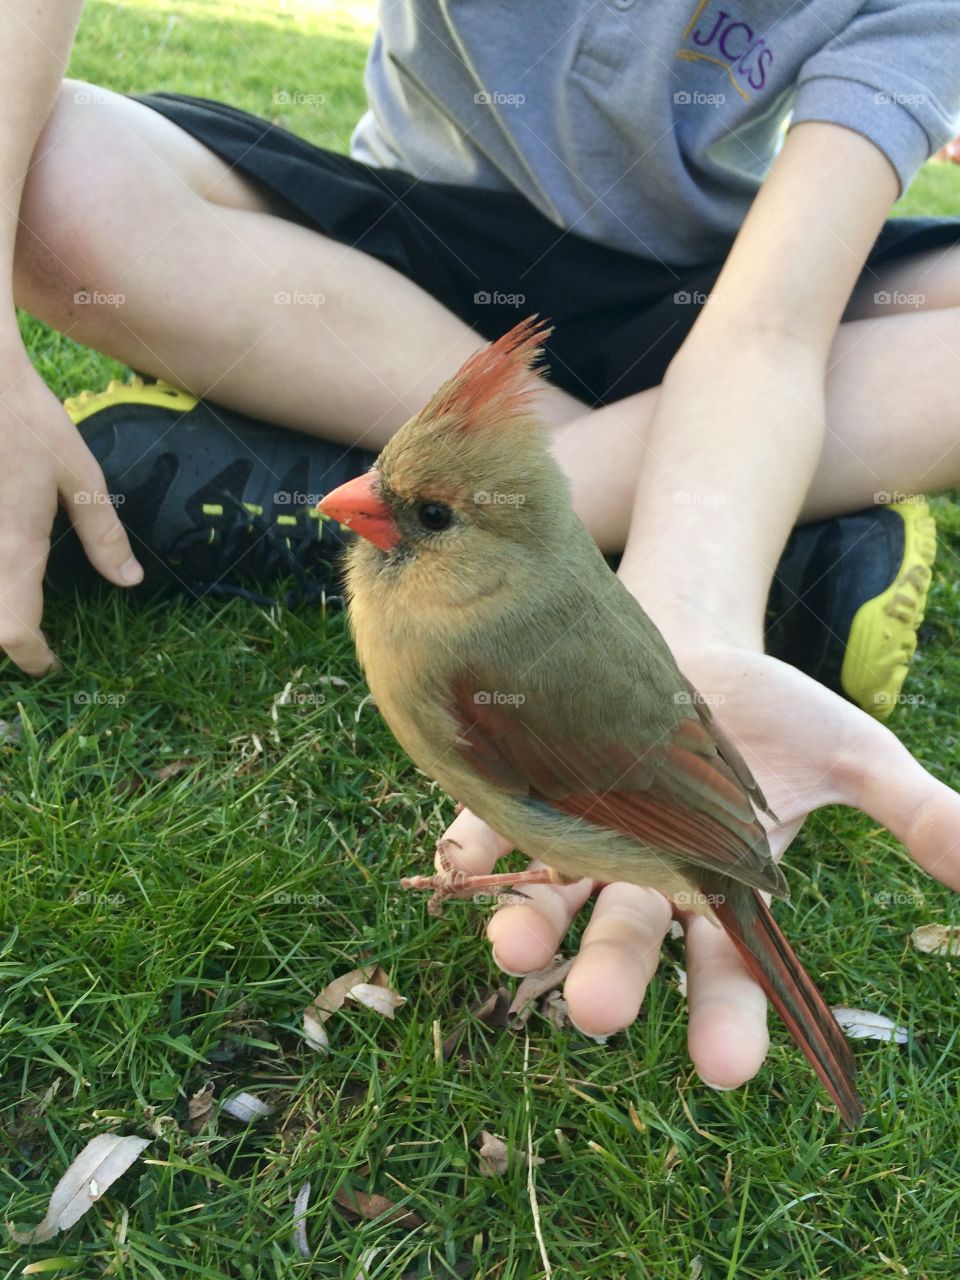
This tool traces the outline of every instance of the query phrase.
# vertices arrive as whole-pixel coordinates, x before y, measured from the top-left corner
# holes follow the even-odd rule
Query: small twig
[[[528,1033],[525,1029],[524,1064],[524,1085],[525,1107],[527,1118],[527,1186],[535,1233],[543,1263],[545,1280],[552,1280],[553,1273],[542,1232],[539,1208],[535,1185],[530,1094],[527,1078],[530,1042]]]

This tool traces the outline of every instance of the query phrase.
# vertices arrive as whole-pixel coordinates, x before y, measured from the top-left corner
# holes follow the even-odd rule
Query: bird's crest
[[[543,341],[552,333],[552,326],[534,315],[522,321],[492,344],[471,356],[456,374],[441,387],[421,414],[421,418],[455,417],[461,430],[469,430],[491,421],[501,422],[524,415],[539,384],[542,369],[533,367],[542,353]]]

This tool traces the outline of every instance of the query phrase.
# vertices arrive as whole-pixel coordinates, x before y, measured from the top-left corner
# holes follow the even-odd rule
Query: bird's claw
[[[401,887],[408,890],[432,890],[427,906],[428,913],[434,916],[440,916],[445,902],[470,899],[479,905],[494,902],[499,906],[515,904],[521,900],[527,900],[528,895],[517,889],[491,893],[484,892],[476,887],[474,881],[483,881],[486,877],[475,877],[453,868],[448,872],[442,872],[429,876],[424,875],[402,878]]]
[[[445,901],[470,898],[476,903],[504,905],[516,904],[519,899],[527,900],[529,896],[515,886],[519,883],[551,883],[552,875],[548,868],[525,872],[472,875],[454,866],[444,846],[455,841],[440,841],[437,850],[437,860],[440,870],[433,875],[408,877],[401,879],[401,887],[410,890],[431,890],[432,894],[427,907],[429,914],[439,917]]]

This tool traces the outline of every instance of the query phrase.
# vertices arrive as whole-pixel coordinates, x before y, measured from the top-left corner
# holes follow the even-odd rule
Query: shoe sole
[[[130,382],[110,381],[105,390],[98,392],[86,390],[64,401],[64,407],[71,420],[77,425],[100,411],[118,405],[142,404],[156,406],[185,413],[193,409],[198,404],[198,398],[172,384],[162,381],[147,383],[136,375]]]
[[[842,688],[849,698],[878,719],[885,720],[902,700],[901,691],[917,646],[917,631],[923,619],[936,553],[936,526],[925,501],[910,501],[891,504],[904,523],[904,543],[900,569],[887,589],[864,603],[856,613],[850,628],[840,675]]]

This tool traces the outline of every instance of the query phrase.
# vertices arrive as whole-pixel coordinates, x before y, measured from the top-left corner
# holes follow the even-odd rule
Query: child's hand
[[[851,704],[779,660],[744,650],[715,647],[679,663],[746,759],[782,826],[770,830],[770,847],[779,858],[810,812],[827,804],[841,803],[862,809],[904,842],[920,867],[954,889],[960,888],[960,796],[924,771],[890,730]],[[603,1036],[629,1025],[636,1017],[674,912],[667,900],[653,891],[618,882],[601,889],[564,990],[571,1018],[586,1033]],[[724,932],[700,916],[682,916],[688,944],[689,1051],[698,1073],[709,1084],[732,1088],[750,1079],[763,1063],[768,1043],[765,999]],[[567,888],[544,885],[526,887],[530,902],[499,909],[487,930],[497,962],[510,973],[526,973],[547,964],[594,887],[585,879]],[[457,865],[474,873],[487,873],[510,846],[469,812],[461,812],[445,835],[461,847],[447,850]]]
[[[0,648],[26,673],[39,676],[57,662],[40,628],[43,603],[42,584],[49,547],[50,533],[59,499],[72,520],[89,559],[103,576],[118,585],[131,585],[142,578],[142,571],[132,555],[127,535],[107,497],[102,472],[61,405],[33,369],[22,347],[10,359],[0,362],[6,373],[6,390],[0,393]]]

